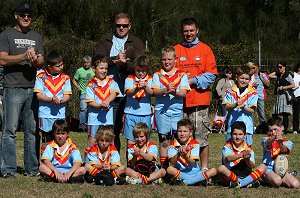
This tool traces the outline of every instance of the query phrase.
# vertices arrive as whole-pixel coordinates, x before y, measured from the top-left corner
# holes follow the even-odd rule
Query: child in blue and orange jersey
[[[154,96],[156,96],[155,114],[157,129],[159,134],[160,150],[160,156],[161,166],[166,168],[168,165],[167,157],[168,153],[168,148],[170,141],[173,137],[176,132],[177,128],[177,122],[183,118],[183,101],[189,88],[188,78],[185,72],[180,71],[175,67],[176,59],[176,55],[174,47],[166,47],[162,49],[161,58],[161,62],[162,68],[153,75],[153,83],[152,87]]]
[[[106,58],[102,58],[102,59],[95,61],[95,65],[92,67],[95,71],[95,75],[89,83],[88,82],[86,93],[86,101],[88,104],[88,143],[87,148],[85,151],[85,157],[90,147],[96,144],[96,135],[98,130],[100,126],[105,125],[113,127],[113,108],[111,104],[112,102],[120,92],[118,85],[113,79],[107,76],[108,68],[108,61]]]
[[[54,136],[54,140],[49,143],[46,148],[41,158],[41,164],[39,169],[42,176],[46,181],[52,181],[64,183],[68,182],[73,183],[83,183],[84,179],[83,175],[84,175],[86,171],[84,167],[82,167],[82,160],[80,154],[80,152],[69,136],[69,128],[65,120],[56,120],[53,125],[52,131]]]
[[[226,109],[228,112],[227,119],[228,127],[227,131],[226,142],[230,141],[231,137],[231,125],[236,121],[243,121],[246,125],[246,142],[250,147],[253,143],[253,138],[254,126],[253,115],[257,106],[258,94],[256,90],[252,86],[248,85],[251,78],[252,73],[249,67],[245,66],[237,68],[237,84],[227,90],[223,100],[223,104],[226,105]]]
[[[250,146],[245,142],[246,132],[246,126],[244,122],[240,121],[237,121],[232,124],[231,129],[231,141],[226,142],[222,150],[222,166],[218,167],[218,171],[221,175],[225,177],[225,180],[221,182],[227,185],[230,183],[229,187],[233,188],[250,187],[258,187],[260,184],[258,180],[264,174],[266,170],[266,166],[263,164],[259,165],[254,171],[251,170],[255,167],[254,152]]]
[[[109,172],[115,180],[117,182],[123,179],[125,183],[125,178],[120,178],[120,175],[125,173],[126,167],[123,165],[121,165],[120,158],[120,156],[115,146],[113,145],[112,144],[114,140],[114,136],[112,128],[108,126],[101,126],[97,133],[96,138],[96,140],[97,144],[91,147],[87,155],[86,159],[86,163],[85,167],[87,171],[87,175],[88,174],[92,176],[89,178],[95,178],[100,172],[105,171]],[[93,181],[93,179],[92,180],[89,181]]]
[[[63,57],[56,51],[52,51],[47,54],[46,59],[46,68],[38,73],[36,78],[34,90],[39,101],[39,109],[38,113],[39,123],[39,128],[42,134],[42,147],[41,151],[42,155],[48,141],[49,142],[53,140],[53,134],[51,131],[54,121],[60,119],[65,119],[65,108],[66,104],[69,100],[72,93],[71,89],[71,85],[69,76],[62,72],[64,66],[63,61]]]
[[[181,119],[178,123],[176,139],[170,143],[168,150],[168,155],[171,166],[167,167],[167,173],[172,177],[171,184],[176,184],[182,182],[187,185],[194,185],[198,183],[202,183],[206,186],[208,179],[216,175],[218,171],[214,168],[209,169],[205,171],[201,171],[199,164],[199,152],[200,146],[197,140],[192,139],[193,130],[193,126],[192,122],[188,119]]]
[[[157,183],[161,183],[161,178],[165,176],[166,172],[164,169],[159,169],[156,165],[156,160],[158,155],[158,151],[157,147],[155,143],[149,141],[149,137],[150,131],[147,124],[141,122],[136,124],[133,130],[133,134],[135,139],[135,144],[130,144],[127,151],[128,155],[128,167],[126,170],[126,175],[127,175],[126,179],[128,183],[135,184],[148,184],[152,182]],[[138,164],[142,164],[147,167],[145,172],[139,168]]]
[[[127,140],[128,145],[134,144],[134,137],[132,132],[134,127],[137,123],[142,122],[146,123],[151,130],[151,117],[152,111],[150,102],[150,98],[153,94],[153,90],[151,89],[152,83],[152,76],[148,75],[150,67],[150,61],[148,57],[144,55],[138,57],[136,61],[136,65],[134,68],[134,75],[129,75],[125,80],[125,93],[127,97],[126,100],[125,110],[124,135]]]
[[[281,178],[274,170],[274,162],[278,155],[284,154],[288,157],[293,147],[293,143],[290,141],[283,138],[283,131],[284,129],[283,124],[283,120],[279,117],[273,117],[266,122],[269,128],[268,135],[267,137],[262,137],[261,141],[263,149],[263,164],[267,165],[267,170],[265,175],[263,178],[265,181],[274,187],[280,187],[281,185],[285,186],[289,188],[299,188],[300,184],[298,180],[294,176],[287,172],[284,177]]]

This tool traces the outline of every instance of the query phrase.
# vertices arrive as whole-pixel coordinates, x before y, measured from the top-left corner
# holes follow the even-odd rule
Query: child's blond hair
[[[148,141],[150,134],[150,130],[148,126],[146,126],[148,125],[142,122],[140,122],[136,124],[133,129],[133,135],[134,137],[138,137],[141,133],[145,133],[144,134],[146,137],[147,141]]]
[[[94,68],[97,68],[98,65],[99,67],[100,63],[107,63],[108,64],[109,63],[108,59],[104,57],[104,58],[99,59],[95,61],[94,66]]]
[[[102,126],[98,129],[96,137],[96,141],[99,141],[100,139],[104,139],[113,141],[115,136],[113,132],[113,129],[109,126]]]
[[[161,52],[161,56],[164,56],[166,54],[173,55],[175,59],[176,57],[176,52],[174,48],[175,47],[169,46],[165,46],[167,47],[162,48]]]

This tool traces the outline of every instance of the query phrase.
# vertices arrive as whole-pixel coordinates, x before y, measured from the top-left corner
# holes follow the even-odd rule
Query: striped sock
[[[118,171],[115,170],[111,171],[111,172],[114,178],[117,178],[121,176],[116,172]]]
[[[227,178],[225,178],[229,181],[232,181],[237,182],[239,178],[238,179],[238,175],[237,177],[231,170],[230,172],[230,176]]]
[[[172,177],[178,179],[180,176],[180,172],[181,174],[180,170],[176,171],[178,172]]]
[[[241,185],[241,187],[243,187],[251,183],[251,182],[256,180],[260,178],[261,176],[262,178],[262,172],[261,174],[260,170],[257,169],[250,174],[250,175],[243,179],[239,179],[241,180],[239,181]]]
[[[147,177],[143,175],[142,174],[142,179],[141,177],[142,181],[143,184],[148,184],[149,182],[148,181],[148,177]]]
[[[169,161],[167,156],[161,156],[160,159],[160,163],[162,168],[168,167],[168,165]]]
[[[49,176],[50,177],[54,179],[56,179],[55,176],[54,172],[52,171]]]
[[[94,178],[99,172],[99,170],[95,167],[93,167],[93,169],[89,171],[89,174],[93,176]]]

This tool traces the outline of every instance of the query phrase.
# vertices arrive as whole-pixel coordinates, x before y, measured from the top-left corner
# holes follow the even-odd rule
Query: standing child
[[[113,127],[113,109],[111,103],[116,97],[120,92],[119,88],[116,82],[111,78],[107,76],[108,66],[108,61],[106,58],[102,58],[102,59],[95,61],[95,66],[92,67],[95,71],[95,75],[92,79],[87,86],[86,101],[88,104],[88,146],[85,152],[85,157],[88,152],[90,147],[94,146],[96,142],[96,134],[100,126],[105,125]]]
[[[71,85],[69,76],[62,72],[64,66],[63,61],[63,57],[56,51],[52,51],[47,54],[46,59],[46,66],[45,70],[38,73],[36,78],[34,90],[37,94],[37,98],[39,101],[39,109],[38,113],[39,123],[39,128],[42,134],[42,144],[41,155],[48,144],[46,143],[53,140],[53,134],[51,131],[54,121],[60,119],[65,119],[65,108],[66,104],[69,100],[72,93],[71,89]]]
[[[193,126],[192,122],[188,119],[182,119],[176,124],[178,125],[177,130],[176,139],[170,143],[168,151],[168,155],[171,165],[167,169],[167,173],[172,177],[171,182],[172,185],[182,182],[187,185],[194,185],[204,181],[204,185],[206,185],[208,179],[216,175],[217,171],[215,168],[209,169],[206,171],[201,171],[199,164],[199,154],[200,146],[197,140],[191,138],[193,133]]]
[[[230,181],[229,187],[234,188],[249,187],[247,188],[254,187],[258,187],[260,184],[258,180],[264,174],[266,170],[266,166],[263,164],[259,165],[253,172],[252,170],[255,164],[254,156],[254,152],[250,146],[248,146],[244,139],[245,139],[246,135],[246,126],[244,122],[240,121],[237,121],[232,124],[231,129],[231,141],[226,142],[222,150],[222,165],[218,167],[218,171],[221,175],[225,177],[226,180],[221,182],[227,185]]]
[[[142,122],[146,123],[149,128],[151,128],[151,117],[152,111],[150,102],[150,98],[153,94],[153,90],[151,89],[152,83],[152,76],[148,75],[150,65],[150,61],[148,57],[144,55],[137,57],[136,65],[134,68],[134,75],[129,75],[125,80],[125,93],[127,97],[126,100],[126,104],[124,112],[125,112],[124,135],[127,140],[127,145],[134,144],[134,137],[132,131],[134,127],[137,123]]]
[[[115,146],[112,144],[114,140],[114,134],[112,128],[108,126],[102,126],[98,131],[96,137],[97,144],[91,147],[88,154],[87,153],[86,163],[85,167],[88,173],[86,175],[86,180],[88,183],[92,183],[94,179],[96,184],[113,185],[114,183],[121,184],[125,184],[125,178],[120,177],[120,175],[125,173],[126,167],[123,165],[121,165],[120,156]]]
[[[83,183],[84,179],[83,175],[84,175],[86,171],[84,167],[81,166],[82,162],[81,155],[80,157],[80,152],[75,144],[74,144],[69,136],[69,128],[65,120],[56,120],[53,125],[52,131],[54,136],[54,140],[49,143],[46,148],[41,158],[41,164],[39,169],[41,174],[45,181],[54,181],[64,183],[68,182],[73,183]]]
[[[83,66],[79,68],[76,72],[72,81],[73,84],[79,93],[80,97],[80,111],[79,115],[80,127],[84,132],[86,128],[87,121],[86,116],[87,118],[87,103],[85,102],[86,94],[86,89],[88,82],[90,82],[93,76],[94,76],[94,72],[91,66],[92,64],[92,59],[90,56],[86,55],[83,58]]]
[[[128,183],[135,184],[140,184],[142,183],[147,184],[151,182],[161,183],[161,178],[165,176],[166,172],[164,169],[160,169],[157,167],[155,162],[157,158],[158,152],[157,145],[153,142],[149,142],[149,137],[150,131],[147,124],[141,122],[136,124],[133,130],[133,134],[135,139],[135,144],[129,145],[128,151],[128,164],[130,168],[126,168],[126,175],[127,175],[126,179]]]
[[[266,176],[265,174],[264,180],[268,183],[274,187],[279,187],[283,185],[289,188],[299,188],[300,185],[298,180],[292,175],[288,172],[282,179],[278,174],[274,172],[274,161],[278,155],[284,154],[288,157],[291,151],[293,146],[292,142],[283,138],[283,131],[284,129],[283,124],[283,120],[279,117],[273,117],[267,122],[268,128],[269,126],[268,136],[261,139],[261,141],[263,148],[263,162],[267,167]]]
[[[243,121],[246,125],[246,131],[247,133],[246,138],[246,142],[250,147],[253,143],[253,138],[254,126],[253,115],[255,111],[257,105],[258,95],[257,91],[252,87],[248,84],[251,78],[252,73],[249,67],[244,66],[237,69],[237,84],[227,90],[224,97],[223,102],[226,106],[226,110],[228,111],[227,122],[228,120],[228,127],[227,131],[226,142],[231,141],[231,125],[236,121]]]
[[[160,150],[160,158],[161,166],[166,168],[169,164],[167,159],[168,153],[168,148],[171,138],[172,140],[177,129],[177,122],[183,118],[183,101],[189,88],[188,79],[187,75],[183,72],[178,70],[175,66],[176,60],[176,55],[174,47],[166,47],[162,49],[161,56],[161,60],[162,68],[153,75],[153,83],[152,87],[154,96],[156,96],[155,114],[157,129],[159,134]]]

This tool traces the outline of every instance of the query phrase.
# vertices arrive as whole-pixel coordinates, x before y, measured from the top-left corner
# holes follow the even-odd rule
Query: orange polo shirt
[[[195,47],[191,48],[187,48],[180,44],[175,45],[176,54],[178,58],[176,65],[179,69],[186,72],[190,74],[190,78],[193,78],[195,76],[200,76],[206,72],[210,72],[216,75],[218,74],[217,69],[215,57],[210,47],[202,42],[199,42]],[[200,106],[205,105],[210,105],[210,89],[208,88],[204,90],[200,89],[197,89],[193,86],[186,96],[186,107]]]

